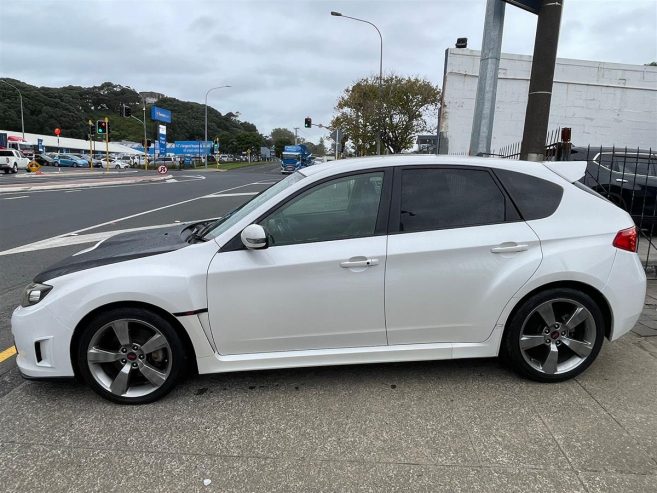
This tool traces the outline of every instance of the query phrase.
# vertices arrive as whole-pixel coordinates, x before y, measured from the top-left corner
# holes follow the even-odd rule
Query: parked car
[[[587,166],[586,173],[581,182],[602,195],[618,206],[630,213],[637,223],[645,227],[657,223],[657,154],[648,150],[635,149],[593,148],[593,149],[574,147],[570,155],[570,160],[587,160]]]
[[[43,153],[41,154],[36,154],[34,158],[34,162],[35,160],[39,165],[44,166],[54,166],[55,164],[55,159],[47,154]]]
[[[65,167],[89,167],[89,163],[87,160],[71,154],[62,154],[64,153],[56,155],[55,160],[56,166]]]
[[[30,159],[24,156],[21,151],[13,149],[0,149],[0,168],[6,175],[10,172],[17,173],[19,169],[23,169],[27,170],[27,167],[30,162]]]
[[[11,322],[19,369],[27,378],[80,376],[99,395],[118,403],[147,403],[166,395],[187,370],[209,373],[306,366],[504,356],[519,374],[541,382],[563,381],[580,374],[596,359],[605,338],[613,342],[633,327],[643,310],[647,279],[636,252],[637,231],[629,215],[580,183],[587,163],[530,163],[504,160],[445,156],[409,155],[343,160],[328,166],[313,166],[291,174],[220,220],[121,234],[102,241],[42,271],[27,288]],[[289,305],[290,296],[301,301]]]
[[[105,168],[106,167],[116,169],[125,169],[130,168],[130,164],[127,162],[115,159],[110,158],[108,167],[108,161],[104,158],[94,162],[94,166]]]
[[[150,165],[157,167],[161,165],[166,165],[168,168],[177,167],[180,160],[176,157],[159,157],[149,162],[149,166]]]

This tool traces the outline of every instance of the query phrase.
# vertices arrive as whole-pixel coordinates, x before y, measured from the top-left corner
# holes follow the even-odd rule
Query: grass
[[[220,163],[218,169],[229,170],[240,168],[265,164],[271,163],[273,161],[261,161],[259,162],[236,162]],[[216,168],[216,164],[211,165]]]

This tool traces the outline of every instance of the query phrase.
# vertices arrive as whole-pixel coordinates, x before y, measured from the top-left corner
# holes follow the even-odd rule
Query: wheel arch
[[[517,312],[529,298],[540,292],[550,289],[561,288],[569,288],[581,291],[590,296],[596,303],[602,311],[605,324],[605,337],[610,340],[613,323],[613,313],[609,303],[605,296],[596,288],[588,284],[578,281],[556,281],[539,286],[526,294],[519,300],[515,304],[504,323],[504,332],[502,338],[503,339],[507,332],[509,324]]]
[[[151,311],[161,316],[169,321],[179,334],[183,343],[188,359],[188,370],[194,374],[198,374],[197,360],[195,350],[188,333],[178,319],[173,315],[167,311],[155,305],[143,302],[133,301],[121,301],[110,303],[97,307],[85,315],[78,323],[75,328],[71,339],[69,351],[74,374],[79,377],[79,370],[75,350],[85,327],[93,318],[102,313],[117,308],[139,308]]]

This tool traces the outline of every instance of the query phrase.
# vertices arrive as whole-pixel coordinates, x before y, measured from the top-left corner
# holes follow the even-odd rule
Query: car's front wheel
[[[16,174],[18,171],[18,166],[15,162],[12,169],[12,173]]]
[[[556,288],[537,293],[525,301],[508,322],[503,343],[503,350],[514,369],[523,376],[542,382],[554,382],[566,380],[582,373],[595,359],[599,353],[604,340],[604,320],[602,312],[596,302],[587,294],[577,290],[568,288]]]
[[[187,364],[187,357],[184,346],[176,330],[168,320],[156,313],[140,308],[118,308],[102,313],[87,324],[79,340],[77,351],[77,363],[80,374],[92,389],[103,397],[114,402],[126,404],[142,404],[152,402],[162,397],[170,391],[182,375]]]

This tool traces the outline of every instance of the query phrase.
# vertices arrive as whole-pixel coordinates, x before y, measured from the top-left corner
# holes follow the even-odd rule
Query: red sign
[[[59,128],[55,128],[54,131],[55,135],[58,136],[61,134],[61,129]]]
[[[160,165],[158,168],[157,172],[160,174],[166,174],[168,170],[166,166],[164,165]]]

